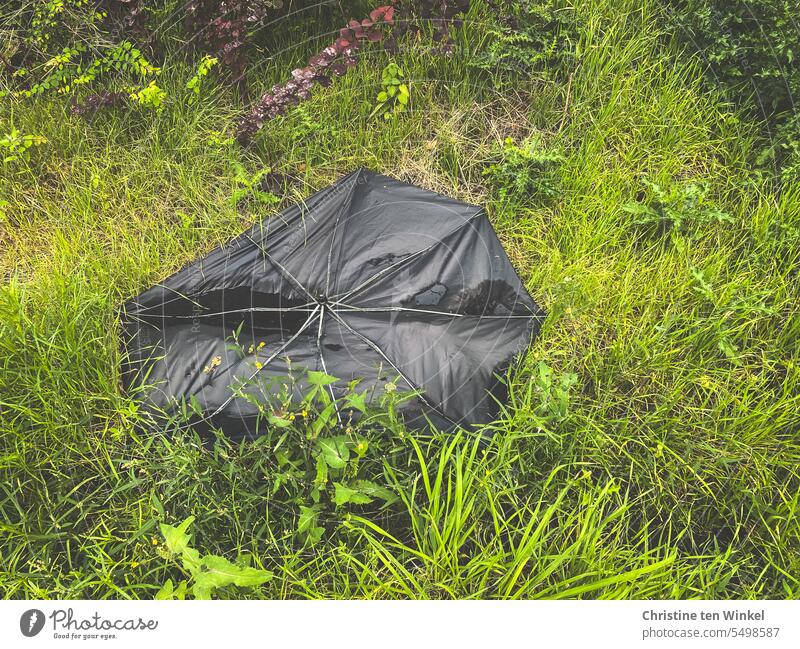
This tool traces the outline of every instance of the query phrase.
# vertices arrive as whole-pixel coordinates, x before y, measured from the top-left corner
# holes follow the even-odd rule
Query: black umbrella
[[[191,401],[204,420],[237,437],[257,433],[258,401],[283,390],[299,401],[308,388],[308,371],[323,372],[341,379],[326,388],[338,399],[355,379],[370,402],[391,389],[418,393],[402,409],[410,426],[429,420],[443,428],[481,424],[493,420],[504,397],[501,375],[538,333],[544,314],[522,286],[483,209],[362,169],[262,223],[124,304],[122,318],[126,356],[122,374],[127,388],[139,388],[149,409],[170,414],[184,401]]]

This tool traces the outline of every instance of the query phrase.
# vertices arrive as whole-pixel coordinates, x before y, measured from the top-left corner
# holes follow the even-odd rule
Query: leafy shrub
[[[204,45],[204,49],[219,57],[223,64],[229,71],[233,82],[240,84],[249,63],[248,48],[251,33],[264,24],[266,18],[283,7],[283,0],[229,0],[225,2],[214,0],[191,0],[185,4],[184,26],[187,33],[197,35]]]
[[[695,50],[707,67],[709,80],[720,87],[733,100],[765,120],[771,137],[761,154],[761,162],[771,160],[788,174],[797,172],[799,165],[797,152],[800,148],[800,123],[796,116],[795,98],[800,97],[800,69],[794,59],[800,49],[800,32],[797,27],[797,4],[788,0],[671,0],[669,18],[670,29],[686,42],[688,49]]]
[[[151,81],[147,86],[130,94],[130,98],[136,103],[147,108],[152,109],[159,113],[163,107],[163,103],[166,97],[166,92],[157,85],[155,81]]]
[[[227,77],[232,82],[241,82],[248,62],[247,54],[253,37],[266,18],[283,8],[283,0],[239,0],[223,3],[207,0],[161,0],[149,3],[139,0],[34,0],[7,16],[10,38],[3,70],[9,76],[16,95],[23,97],[50,91],[68,92],[80,85],[86,85],[105,72],[137,73],[144,76],[157,70],[147,62],[142,52],[132,45],[133,41],[147,44],[148,56],[158,56],[167,50],[172,39],[161,39],[164,35],[148,28],[148,16],[169,17],[170,30],[175,28],[174,14],[184,19],[177,22],[186,33],[178,38],[209,55],[200,60],[200,66],[190,89],[199,92],[199,82],[217,57],[228,72]],[[101,100],[102,96],[88,99],[89,104],[83,112],[112,104]]]
[[[39,146],[46,143],[47,139],[42,136],[21,133],[18,129],[12,128],[11,132],[0,137],[0,153],[3,157],[3,164],[5,165],[21,159],[26,161],[29,156],[29,149],[35,146]]]
[[[564,372],[557,376],[551,365],[543,362],[539,362],[532,378],[537,402],[532,411],[540,418],[542,425],[552,426],[562,422],[569,416],[570,394],[571,389],[578,382],[578,376],[570,372]]]
[[[225,71],[228,81],[241,86],[246,97],[245,75],[249,62],[248,54],[261,28],[269,17],[285,9],[283,0],[234,0],[221,3],[211,0],[190,0],[184,4],[174,0],[145,3],[141,0],[36,0],[30,8],[12,12],[10,20],[12,40],[10,59],[4,57],[2,70],[10,80],[15,96],[25,97],[50,91],[69,92],[91,83],[101,75],[111,71],[139,76],[146,84],[140,89],[127,89],[128,95],[138,102],[158,109],[163,98],[150,76],[159,72],[131,42],[147,42],[151,54],[166,50],[170,41],[147,29],[147,16],[165,16],[182,15],[183,40],[205,54],[187,85],[196,95],[211,66],[218,62]],[[306,67],[293,70],[291,80],[275,86],[261,97],[241,119],[236,130],[236,138],[246,145],[265,122],[285,113],[288,108],[310,97],[314,85],[330,85],[332,76],[341,76],[357,63],[357,55],[366,44],[383,42],[384,48],[391,51],[396,48],[396,39],[411,29],[421,29],[418,21],[434,24],[434,37],[449,45],[449,27],[459,21],[455,18],[469,8],[469,0],[414,0],[377,6],[362,20],[349,20],[332,43],[310,58]],[[73,114],[86,115],[100,108],[120,104],[123,97],[105,89],[82,99],[73,98]],[[300,6],[309,5],[319,12],[328,10],[309,0],[298,0],[290,5],[295,14]],[[404,20],[400,23],[395,21],[395,12],[403,12]],[[99,48],[103,54],[98,57],[92,53]]]
[[[528,78],[536,73],[549,78],[560,71],[571,70],[577,61],[577,44],[579,24],[572,7],[557,7],[553,0],[514,2],[504,11],[500,11],[501,23],[489,31],[488,46],[468,65],[490,72],[496,86],[501,87],[512,84],[521,77]]]
[[[65,47],[62,52],[46,61],[42,66],[48,71],[42,79],[28,88],[14,93],[16,96],[27,97],[51,91],[64,93],[81,86],[88,86],[101,76],[111,71],[141,79],[160,74],[160,68],[152,65],[144,56],[141,51],[128,41],[124,41],[106,50],[101,56],[87,59],[90,50],[85,46]]]
[[[386,66],[382,72],[381,80],[382,90],[377,94],[376,105],[370,116],[381,115],[386,119],[406,111],[410,98],[409,88],[404,79],[405,75],[402,70],[396,63],[392,62]]]
[[[634,216],[633,224],[661,233],[669,232],[673,233],[686,232],[695,227],[715,223],[730,223],[734,220],[729,214],[719,209],[708,197],[708,186],[703,183],[676,183],[665,189],[655,182],[643,178],[642,183],[646,191],[641,192],[638,200],[627,203],[622,209]]]
[[[700,317],[698,321],[703,323],[703,335],[698,337],[697,344],[699,351],[704,352],[715,348],[723,353],[728,361],[735,365],[741,365],[742,350],[748,346],[743,331],[747,325],[760,319],[775,317],[779,312],[769,304],[770,295],[753,292],[738,293],[728,297],[715,288],[702,269],[691,265],[692,287],[701,299]]]
[[[271,504],[282,511],[296,511],[294,536],[300,545],[314,545],[322,539],[327,525],[338,526],[352,507],[362,508],[378,500],[384,507],[396,501],[395,494],[383,486],[383,458],[403,447],[402,440],[407,438],[396,408],[412,395],[398,393],[395,382],[387,382],[376,406],[368,406],[365,391],[359,392],[357,382],[351,383],[341,398],[335,398],[331,386],[339,380],[319,371],[308,371],[304,381],[309,387],[299,403],[295,397],[298,377],[290,373],[287,382],[260,382],[256,377],[235,387],[235,395],[257,406],[265,432],[256,442],[262,450],[271,481]],[[193,401],[186,405],[182,418],[189,420],[193,414],[200,414],[199,404]],[[257,357],[264,346],[259,343],[246,352]],[[262,364],[255,360],[254,369],[259,370]],[[239,346],[234,334],[232,348]],[[382,433],[392,430],[392,439]]]
[[[208,75],[210,71],[218,62],[217,58],[206,55],[203,56],[198,64],[196,72],[189,80],[186,85],[186,88],[194,93],[194,97],[199,95],[204,78]]]
[[[199,551],[190,545],[191,535],[188,530],[195,517],[190,515],[178,527],[162,523],[160,529],[164,539],[164,557],[173,561],[189,578],[174,585],[171,579],[167,580],[155,598],[159,600],[172,599],[184,599],[187,591],[188,581],[191,581],[191,592],[196,599],[210,599],[213,591],[229,586],[248,587],[258,586],[273,578],[270,571],[232,563],[222,556],[210,554],[200,555]]]
[[[512,138],[506,138],[502,147],[496,151],[496,161],[483,170],[483,175],[488,181],[491,188],[503,202],[516,204],[533,200],[548,200],[557,197],[560,192],[556,173],[559,163],[565,158],[560,152],[545,148],[538,137],[532,136],[520,145],[516,144]]]
[[[367,18],[360,21],[351,19],[334,42],[310,58],[306,68],[292,70],[292,80],[282,85],[276,85],[256,102],[237,127],[237,138],[241,144],[248,144],[265,122],[285,113],[287,109],[310,97],[312,88],[318,84],[324,86],[331,84],[330,74],[341,76],[358,62],[357,54],[364,44],[383,42],[386,51],[393,51],[396,47],[396,40],[410,30],[420,31],[428,21],[435,26],[434,38],[441,41],[444,52],[449,51],[451,44],[449,37],[450,26],[459,21],[455,18],[469,9],[469,0],[418,0],[405,2],[401,0],[388,5],[382,5],[372,10]],[[403,16],[402,22],[395,19],[396,12]]]
[[[249,201],[266,205],[272,205],[280,202],[280,198],[271,192],[263,190],[263,185],[265,180],[272,172],[271,168],[266,167],[252,174],[248,173],[244,166],[235,161],[231,161],[234,173],[234,181],[236,188],[231,196],[231,202],[234,206],[238,205],[244,201]]]
[[[12,58],[23,68],[36,63],[37,59],[45,59],[64,48],[93,41],[98,33],[109,27],[108,3],[85,0],[33,0],[25,3],[20,3],[17,11],[11,11],[3,17],[11,27],[12,45],[15,49]],[[18,42],[12,43],[16,36]]]
[[[317,84],[326,86],[331,84],[330,75],[341,76],[357,63],[356,55],[364,43],[375,43],[384,39],[383,28],[394,25],[394,6],[384,5],[373,10],[368,17],[360,21],[350,20],[347,26],[341,29],[337,39],[318,53],[309,58],[307,66],[292,71],[292,80],[282,85],[276,85],[256,102],[237,127],[237,137],[241,144],[248,144],[265,122],[285,113],[288,108],[311,96],[311,89]]]

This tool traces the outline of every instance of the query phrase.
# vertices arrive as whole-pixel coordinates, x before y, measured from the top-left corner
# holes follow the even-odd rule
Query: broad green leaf
[[[166,547],[171,554],[182,554],[186,549],[190,540],[190,535],[187,530],[196,517],[190,516],[176,527],[165,523],[160,523],[160,528],[161,532],[164,537]]]
[[[199,551],[194,548],[188,547],[184,549],[182,556],[182,562],[184,569],[194,576],[200,570],[201,562]]]
[[[335,503],[338,507],[349,503],[358,504],[366,504],[372,502],[372,497],[362,493],[356,489],[351,488],[335,481],[334,485],[335,489]]]
[[[300,506],[300,515],[298,519],[298,533],[305,538],[308,543],[313,545],[321,539],[324,529],[316,525],[318,510],[313,507]]]
[[[315,371],[308,371],[308,383],[312,385],[319,386],[323,386],[331,384],[339,380],[338,379],[323,372]]]
[[[167,581],[163,585],[154,598],[156,600],[172,600],[174,592],[174,587],[173,583],[171,579],[167,579]]]
[[[317,436],[335,419],[336,407],[335,403],[331,401],[317,416],[311,426],[314,436]]]
[[[273,574],[269,571],[234,564],[223,557],[215,555],[202,556],[200,569],[194,576],[195,582],[193,588],[193,592],[198,599],[208,599],[214,589],[232,585],[242,587],[255,586],[260,585],[273,578]]]
[[[318,439],[318,443],[321,455],[330,468],[337,469],[342,469],[346,466],[350,456],[350,452],[346,444],[346,438],[342,436],[336,436],[338,437]]]
[[[300,509],[300,515],[298,519],[298,532],[302,533],[306,533],[310,527],[316,524],[317,509],[311,507],[301,506]]]
[[[177,587],[175,588],[171,579],[168,579],[153,599],[158,600],[184,600],[186,595],[187,583],[185,580],[180,581]]]
[[[174,598],[180,600],[184,600],[186,595],[187,589],[187,580],[182,580],[175,589],[173,595],[174,593]]]
[[[366,413],[366,392],[359,393],[353,392],[346,395],[345,400],[345,407],[358,410],[362,413]]]
[[[392,491],[373,482],[366,480],[357,480],[353,486],[355,488],[362,494],[374,498],[382,500],[389,504],[398,500],[398,496]]]
[[[195,599],[200,600],[211,600],[211,592],[212,588],[206,583],[201,581],[194,584],[192,589]]]
[[[379,102],[385,102],[388,98],[388,94],[384,91],[382,91],[378,93],[376,100]]]
[[[737,347],[728,340],[723,338],[719,340],[717,344],[719,349],[724,353],[729,360],[738,365],[741,362],[738,355],[738,351]]]
[[[279,417],[271,413],[270,413],[268,417],[268,422],[273,425],[279,428],[285,428],[291,426],[292,422],[288,420]]]

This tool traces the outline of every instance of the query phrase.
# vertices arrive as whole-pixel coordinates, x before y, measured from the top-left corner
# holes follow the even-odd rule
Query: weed
[[[564,160],[564,156],[558,151],[544,147],[540,138],[532,135],[520,145],[516,144],[512,138],[506,138],[502,146],[494,152],[496,161],[486,167],[483,174],[501,202],[513,204],[527,204],[532,201],[545,201],[555,199],[560,194],[556,173],[559,164]]]
[[[156,600],[173,599],[184,599],[190,584],[192,593],[196,599],[211,599],[211,595],[218,589],[229,586],[246,587],[258,586],[273,578],[273,574],[267,570],[254,568],[246,565],[237,565],[220,556],[212,554],[201,555],[199,551],[190,545],[191,535],[188,530],[196,517],[190,516],[177,526],[161,523],[160,529],[164,539],[164,548],[166,557],[175,562],[188,576],[189,583],[185,579],[176,585],[169,578],[155,596]]]
[[[381,74],[381,83],[382,89],[376,97],[376,104],[370,116],[382,115],[386,120],[403,112],[408,108],[410,97],[409,87],[405,81],[405,76],[402,70],[396,63],[392,62],[385,67]]]
[[[22,134],[17,128],[12,128],[11,131],[0,138],[0,151],[2,151],[4,165],[20,160],[28,160],[29,156],[29,150],[33,147],[43,145],[47,143],[47,139],[41,135]]]
[[[167,95],[165,91],[157,85],[155,81],[151,81],[147,86],[137,91],[131,92],[130,97],[133,101],[142,106],[157,112],[161,111]]]
[[[701,183],[673,183],[666,189],[655,182],[645,179],[641,181],[646,190],[637,201],[628,203],[622,208],[628,213],[634,216],[633,224],[651,232],[664,233],[684,233],[709,224],[734,223],[733,217],[720,209],[717,205],[708,199],[708,185]]]
[[[577,62],[580,25],[573,8],[568,6],[558,7],[552,0],[538,1],[511,2],[500,17],[506,24],[490,29],[485,48],[468,64],[472,67],[489,72],[494,86],[500,88],[515,88],[536,75],[546,78],[564,74],[573,69]]]
[[[66,93],[75,88],[89,86],[103,75],[113,71],[119,74],[130,75],[142,80],[160,73],[160,68],[154,66],[147,60],[139,49],[134,47],[130,41],[124,41],[104,52],[102,56],[95,58],[87,64],[82,58],[89,49],[84,45],[79,44],[72,47],[65,47],[63,51],[43,64],[43,68],[48,71],[41,81],[15,94],[24,97],[28,97],[54,91],[61,93]],[[156,82],[151,81],[151,86]]]
[[[261,204],[270,205],[280,202],[280,198],[271,192],[262,190],[262,183],[272,172],[271,168],[266,167],[252,174],[247,171],[243,165],[236,161],[231,162],[234,172],[233,180],[236,187],[231,195],[230,201],[233,205],[237,205],[246,200],[254,201]]]
[[[321,540],[324,528],[318,524],[320,517],[335,518],[334,511],[349,505],[366,505],[377,499],[389,506],[397,498],[392,492],[370,479],[369,471],[375,472],[375,457],[386,452],[386,443],[370,431],[377,424],[397,429],[396,407],[410,397],[388,390],[380,396],[380,407],[367,407],[366,392],[357,392],[355,382],[340,399],[335,399],[330,386],[338,381],[335,377],[316,371],[309,371],[305,377],[309,389],[298,404],[292,396],[298,391],[295,383],[283,386],[259,385],[253,381],[237,386],[235,394],[255,405],[271,430],[266,436],[267,443],[275,439],[275,474],[272,490],[273,495],[283,493],[287,503],[300,503],[300,512],[297,518],[297,533],[303,543],[314,545]]]
[[[197,66],[196,72],[189,80],[186,84],[186,88],[192,91],[193,95],[191,101],[194,101],[200,92],[203,81],[210,71],[218,62],[218,58],[205,55],[201,59]]]

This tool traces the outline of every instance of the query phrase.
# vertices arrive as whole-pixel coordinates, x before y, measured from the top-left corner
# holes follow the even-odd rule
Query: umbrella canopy
[[[361,168],[297,205],[267,219],[126,303],[121,316],[125,349],[123,380],[128,389],[135,388],[149,409],[168,414],[190,400],[203,414],[201,419],[236,437],[258,434],[258,401],[287,389],[298,401],[308,389],[308,371],[324,372],[340,379],[326,388],[337,399],[353,380],[369,401],[378,399],[392,382],[398,390],[418,393],[401,408],[410,427],[430,421],[442,428],[483,424],[495,418],[504,395],[501,375],[537,334],[544,314],[524,288],[482,209]]]

